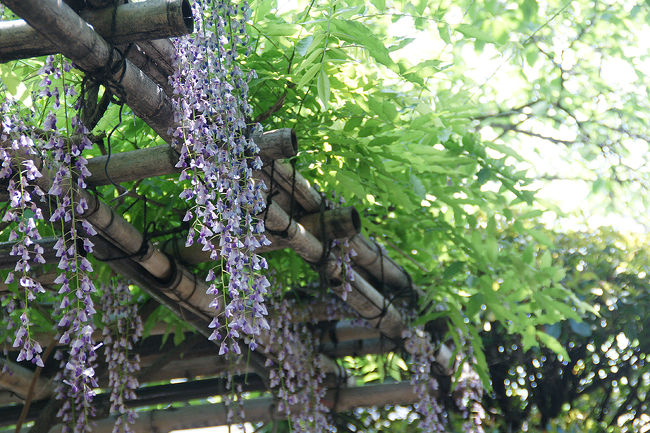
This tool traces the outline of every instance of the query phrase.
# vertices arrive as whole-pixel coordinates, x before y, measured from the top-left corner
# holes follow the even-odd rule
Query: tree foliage
[[[354,0],[300,1],[289,4],[273,0],[253,0],[249,29],[251,52],[240,59],[245,72],[256,70],[257,78],[250,82],[251,123],[259,122],[267,129],[293,127],[301,145],[295,166],[326,194],[344,200],[362,212],[365,231],[408,271],[421,295],[412,324],[423,326],[442,341],[453,341],[459,350],[471,346],[464,363],[475,363],[486,388],[487,430],[548,429],[560,431],[638,431],[648,423],[645,397],[648,387],[647,353],[648,259],[643,236],[631,240],[612,231],[585,234],[546,229],[540,222],[549,205],[535,200],[534,190],[561,180],[588,186],[584,208],[625,213],[647,230],[648,189],[648,112],[647,43],[649,12],[647,4],[611,1],[442,1],[408,0],[359,2]],[[188,205],[177,198],[185,186],[170,175],[126,184],[127,193],[114,185],[97,188],[128,220],[162,243],[188,228],[181,221]],[[89,157],[158,145],[162,141],[127,108],[112,104],[92,132],[95,146],[84,154]],[[42,117],[52,104],[33,97],[43,59],[32,59],[0,65],[0,76],[9,93]],[[389,421],[395,431],[411,431],[410,418],[395,420],[395,408],[342,414],[337,420],[340,431],[379,431]],[[277,285],[291,288],[320,278],[293,253],[280,251],[267,255]],[[381,356],[345,360],[347,368],[361,370],[367,383],[404,374],[396,354],[394,362]],[[168,321],[181,342],[185,325],[158,310],[145,325],[145,334],[156,320]],[[33,312],[34,328],[51,329],[52,319],[41,311]],[[96,263],[96,281],[110,280],[110,270]],[[79,88],[82,76],[73,71],[67,79]],[[6,241],[11,229],[3,225],[0,237]],[[209,265],[195,267],[205,275]]]

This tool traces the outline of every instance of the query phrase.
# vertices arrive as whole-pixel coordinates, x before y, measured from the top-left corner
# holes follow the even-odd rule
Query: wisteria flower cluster
[[[135,391],[139,385],[135,375],[140,368],[140,360],[137,354],[131,355],[132,348],[141,338],[143,331],[142,322],[138,314],[137,305],[132,303],[132,297],[128,285],[121,281],[114,284],[107,285],[102,287],[103,296],[101,306],[104,318],[103,338],[105,357],[108,365],[109,383],[111,389],[110,400],[111,404],[110,412],[118,415],[113,429],[113,433],[128,433],[132,431],[130,425],[134,422],[136,415],[134,411],[126,406],[125,401],[136,397]]]
[[[68,398],[58,413],[66,424],[76,432],[90,430],[88,419],[93,413],[91,402],[97,386],[93,364],[96,358],[96,348],[92,336],[95,329],[93,319],[95,311],[92,295],[96,290],[89,274],[94,270],[86,255],[92,252],[93,244],[87,237],[97,233],[87,221],[81,219],[88,206],[86,199],[79,193],[86,187],[85,178],[91,174],[86,167],[87,162],[82,155],[83,151],[92,147],[87,130],[77,115],[65,119],[65,125],[58,126],[56,110],[63,106],[79,110],[81,102],[80,97],[75,100],[76,92],[73,85],[66,81],[64,75],[72,70],[72,64],[66,61],[61,64],[55,62],[54,56],[49,56],[40,71],[41,80],[37,97],[49,103],[50,109],[43,123],[44,136],[42,147],[50,157],[43,162],[49,178],[48,195],[55,205],[48,221],[61,233],[54,247],[58,262],[59,275],[54,281],[59,287],[58,294],[61,301],[56,310],[60,317],[57,327],[59,331],[59,344],[69,344],[70,350],[66,359],[62,353],[58,353],[63,369],[60,373],[60,383],[57,390],[57,398]],[[63,80],[61,86],[54,83],[58,80]]]
[[[436,398],[435,393],[439,389],[439,385],[436,379],[431,374],[431,367],[435,362],[435,348],[431,342],[419,328],[405,331],[402,336],[405,340],[404,345],[405,350],[411,355],[411,382],[414,386],[416,393],[421,396],[421,400],[414,405],[415,409],[421,417],[419,428],[424,432],[446,432],[445,426],[447,421],[444,409],[440,404]]]
[[[42,285],[30,276],[31,265],[44,263],[43,248],[37,243],[41,238],[37,228],[38,221],[43,219],[43,214],[33,198],[44,195],[36,183],[42,175],[31,158],[37,155],[36,145],[30,136],[31,129],[22,117],[18,103],[7,97],[5,89],[0,82],[0,95],[3,101],[0,105],[0,155],[2,162],[0,169],[0,178],[8,179],[9,208],[5,213],[2,220],[5,223],[13,223],[15,228],[10,231],[9,240],[16,242],[9,254],[18,257],[14,270],[8,274],[5,283],[10,284],[16,281],[25,294],[25,307],[36,298],[37,294],[44,291]],[[41,356],[42,349],[39,343],[33,339],[29,331],[30,321],[26,307],[20,317],[20,326],[16,332],[13,346],[20,349],[18,361],[27,360],[43,367]]]
[[[483,387],[480,377],[476,371],[472,366],[477,363],[473,355],[473,347],[465,341],[465,355],[466,362],[462,363],[462,369],[460,375],[457,380],[453,395],[457,407],[461,409],[464,420],[463,431],[469,433],[484,433],[482,423],[485,418],[485,411],[482,405]],[[456,364],[460,366],[461,358],[460,353],[457,357]],[[465,340],[461,335],[461,341]]]
[[[320,358],[314,357],[316,344],[313,336],[304,324],[292,323],[292,306],[287,300],[275,300],[272,306],[275,314],[271,320],[271,326],[274,331],[270,336],[269,346],[277,358],[277,363],[267,359],[267,365],[270,369],[269,377],[271,389],[279,400],[278,410],[286,414],[292,425],[292,431],[299,433],[316,433],[332,431],[328,417],[328,408],[324,405],[325,389],[323,382],[325,375]]]
[[[331,249],[337,252],[337,265],[341,270],[343,284],[341,297],[344,301],[347,300],[347,296],[352,290],[351,284],[354,280],[354,273],[352,267],[352,258],[358,254],[351,247],[348,239],[343,239],[341,240],[335,239],[331,241]]]
[[[175,102],[177,121],[183,125],[173,132],[175,144],[181,149],[178,167],[183,169],[179,179],[189,182],[190,186],[181,193],[181,198],[193,202],[193,208],[185,215],[185,221],[194,220],[187,239],[187,246],[198,240],[214,261],[221,261],[221,269],[212,269],[206,278],[210,284],[208,293],[216,297],[212,305],[215,312],[210,339],[222,341],[219,353],[223,355],[228,351],[241,352],[237,339],[244,338],[254,350],[257,345],[256,338],[262,329],[268,329],[264,299],[267,293],[268,280],[259,272],[267,267],[265,260],[254,253],[255,249],[268,242],[264,237],[264,223],[254,217],[264,209],[263,184],[257,183],[252,179],[252,169],[261,169],[261,161],[257,154],[260,150],[253,141],[246,137],[246,118],[252,110],[247,100],[248,82],[255,74],[244,75],[237,62],[238,47],[246,47],[248,39],[244,28],[250,10],[245,2],[238,6],[231,2],[219,0],[193,2],[193,8],[197,29],[194,35],[177,40],[177,71],[170,79],[176,95]],[[227,305],[220,305],[218,300],[222,284],[226,286]],[[221,281],[217,281],[216,275],[222,275]]]

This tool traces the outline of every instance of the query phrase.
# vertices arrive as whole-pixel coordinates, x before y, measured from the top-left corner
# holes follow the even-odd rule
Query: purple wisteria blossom
[[[43,214],[33,199],[43,194],[37,183],[42,176],[39,170],[31,159],[37,155],[37,144],[31,139],[32,129],[21,116],[19,104],[8,96],[4,85],[0,81],[0,136],[0,158],[2,162],[0,168],[0,178],[9,179],[8,183],[9,207],[2,218],[2,222],[13,224],[8,241],[16,241],[9,254],[18,257],[14,270],[8,273],[5,284],[16,284],[25,295],[25,307],[20,317],[20,325],[15,334],[13,346],[20,349],[17,361],[27,360],[42,367],[43,363],[40,355],[42,349],[38,342],[33,339],[29,331],[31,323],[28,314],[27,304],[34,300],[38,294],[44,292],[43,286],[29,275],[32,264],[44,264],[43,249],[37,242],[41,237],[37,227],[38,221],[43,219]]]
[[[420,328],[404,331],[402,335],[404,339],[404,348],[411,356],[411,383],[414,385],[416,393],[421,396],[421,400],[414,405],[415,409],[420,416],[420,420],[419,427],[422,432],[438,432],[442,433],[446,431],[445,426],[447,422],[446,413],[433,394],[439,389],[438,381],[431,374],[430,368],[435,362],[435,348],[426,335]]]
[[[347,300],[347,296],[352,290],[351,284],[354,280],[354,273],[352,267],[352,258],[358,254],[351,247],[348,239],[339,240],[335,239],[331,241],[331,248],[337,256],[337,266],[340,266],[343,285],[342,284],[343,289],[341,297],[345,302]]]
[[[462,370],[456,382],[456,386],[453,395],[457,407],[461,409],[464,420],[463,431],[467,433],[485,433],[481,423],[485,418],[485,411],[482,405],[483,389],[483,385],[477,371],[471,366],[476,365],[476,361],[473,355],[473,347],[465,341],[464,347],[466,348],[465,353],[466,362],[462,363]],[[462,357],[459,353],[456,361],[456,365],[460,365]],[[461,335],[461,341],[464,341]]]
[[[317,343],[314,337],[305,324],[292,323],[292,309],[296,307],[285,300],[276,300],[272,306],[275,313],[271,322],[271,327],[273,331],[270,335],[269,348],[277,358],[278,363],[268,360],[266,366],[270,368],[269,376],[271,389],[279,400],[278,410],[286,414],[292,425],[292,431],[299,433],[317,433],[334,431],[328,418],[329,409],[324,404],[326,389],[322,384],[325,377],[321,359],[316,351]]]
[[[97,386],[94,369],[97,348],[92,339],[94,328],[93,318],[95,311],[92,295],[96,290],[90,276],[93,270],[92,266],[86,255],[92,251],[92,243],[87,237],[95,232],[89,224],[82,224],[83,215],[88,208],[86,200],[80,192],[86,187],[85,178],[90,174],[86,167],[87,162],[82,155],[83,151],[93,146],[87,136],[89,132],[76,115],[59,119],[56,111],[61,107],[79,109],[81,102],[80,97],[74,102],[76,91],[69,81],[60,88],[55,82],[71,70],[72,66],[67,60],[61,65],[56,62],[54,56],[49,56],[39,72],[41,79],[38,98],[50,108],[43,123],[43,129],[46,135],[42,148],[47,151],[49,157],[46,161],[46,167],[50,177],[48,195],[55,205],[48,220],[61,234],[54,247],[58,261],[59,274],[54,282],[59,288],[58,292],[60,303],[55,310],[60,318],[57,326],[59,333],[59,344],[68,344],[70,349],[67,355],[60,352],[56,355],[60,361],[62,369],[58,375],[56,398],[67,399],[58,413],[64,423],[64,431],[84,432],[90,430],[89,419],[94,413],[91,403]]]
[[[221,340],[219,354],[223,355],[230,351],[240,353],[239,339],[247,342],[253,351],[257,345],[256,336],[269,327],[265,318],[267,311],[264,302],[269,283],[261,271],[267,268],[265,259],[255,254],[256,248],[268,242],[263,235],[265,225],[255,217],[264,209],[263,184],[253,181],[252,167],[261,165],[256,144],[246,136],[247,129],[246,118],[253,112],[247,100],[248,84],[255,74],[244,74],[237,62],[239,48],[247,49],[248,39],[244,28],[250,12],[245,1],[239,5],[226,1],[195,1],[192,5],[197,28],[194,34],[177,41],[177,72],[170,78],[175,94],[176,118],[182,126],[172,132],[175,143],[181,149],[178,167],[183,169],[179,179],[190,184],[179,197],[194,204],[183,220],[193,222],[187,238],[187,246],[198,240],[223,272],[210,271],[206,280],[210,283],[207,293],[216,297],[211,305],[215,312],[210,327],[213,331],[210,340]],[[217,299],[224,285],[228,305],[221,305]]]
[[[138,384],[135,374],[139,369],[140,360],[138,355],[129,356],[134,346],[141,338],[143,331],[142,323],[138,314],[137,305],[132,303],[130,291],[128,285],[121,281],[114,284],[107,285],[102,287],[103,296],[101,305],[104,319],[103,339],[105,356],[109,372],[110,400],[111,404],[110,413],[118,415],[112,433],[132,433],[131,425],[134,421],[136,416],[134,410],[126,407],[125,400],[135,399],[135,394]]]

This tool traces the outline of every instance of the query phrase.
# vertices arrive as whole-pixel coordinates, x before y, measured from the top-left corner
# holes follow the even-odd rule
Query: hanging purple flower
[[[127,433],[132,432],[131,425],[134,421],[136,416],[135,412],[126,406],[126,400],[134,399],[138,383],[135,374],[139,369],[139,355],[132,356],[128,355],[142,336],[143,328],[137,309],[137,304],[132,303],[131,293],[127,284],[122,281],[102,287],[103,296],[102,303],[104,330],[103,328],[105,358],[108,365],[109,374],[110,400],[111,404],[110,413],[118,415],[113,429],[113,433]]]
[[[30,276],[31,263],[39,264],[43,262],[42,249],[36,242],[41,239],[36,222],[43,219],[43,214],[34,201],[34,195],[41,197],[42,192],[36,183],[42,175],[32,161],[28,159],[30,155],[37,155],[37,147],[31,136],[31,129],[21,115],[20,106],[7,95],[4,85],[0,80],[0,157],[2,161],[0,168],[0,177],[9,179],[7,190],[9,197],[9,208],[3,217],[3,222],[13,223],[14,227],[10,233],[9,239],[16,242],[9,254],[18,258],[13,271],[9,273],[5,281],[6,284],[16,284],[25,295],[25,302],[20,319],[21,325],[13,342],[13,347],[20,349],[17,361],[27,360],[39,366],[44,366],[40,355],[42,348],[33,338],[30,332],[31,321],[28,316],[28,303],[34,300],[38,294],[44,291],[42,285]]]
[[[252,178],[251,164],[260,158],[251,158],[260,150],[246,135],[247,128],[246,119],[253,111],[248,102],[248,82],[254,75],[244,76],[237,63],[238,47],[247,47],[248,41],[244,26],[249,17],[249,8],[245,3],[239,7],[229,1],[212,1],[194,1],[193,10],[197,29],[193,35],[177,40],[177,70],[170,79],[175,95],[176,119],[183,125],[171,133],[181,151],[177,167],[184,168],[179,179],[190,184],[179,196],[185,200],[193,200],[194,206],[185,214],[184,221],[194,220],[185,245],[192,245],[196,239],[215,261],[219,260],[220,281],[216,281],[214,271],[210,272],[207,279],[211,284],[208,293],[216,296],[220,291],[219,286],[223,284],[229,300],[224,306],[216,300],[211,305],[215,310],[215,319],[211,324],[213,331],[210,340],[223,339],[218,353],[241,352],[235,339],[244,336],[253,350],[257,345],[256,337],[266,324],[266,309],[261,307],[267,294],[268,281],[261,273],[267,263],[255,255],[255,248],[268,241],[263,237],[264,227],[255,217],[265,206],[263,191],[264,186]],[[258,242],[245,241],[252,237],[258,238]],[[240,326],[245,321],[249,326]]]
[[[321,433],[332,431],[331,424],[328,415],[329,409],[323,404],[326,390],[323,383],[325,376],[314,337],[305,324],[292,323],[291,312],[295,306],[287,301],[276,299],[273,303],[272,307],[276,314],[271,318],[270,329],[269,347],[279,362],[275,363],[269,359],[266,366],[270,367],[269,376],[271,389],[280,400],[278,409],[286,415],[291,422],[292,430],[298,433]]]
[[[445,427],[447,422],[446,413],[434,395],[439,388],[437,380],[431,374],[431,366],[436,362],[434,346],[421,329],[417,328],[405,331],[402,336],[404,339],[404,348],[411,356],[411,383],[414,385],[416,393],[421,396],[421,400],[414,405],[415,409],[420,416],[419,429],[424,432],[438,432],[442,433],[446,431]]]

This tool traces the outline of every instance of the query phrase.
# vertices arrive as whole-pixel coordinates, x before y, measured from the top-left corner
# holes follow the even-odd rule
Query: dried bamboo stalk
[[[128,60],[121,64],[119,53],[110,45],[67,5],[57,0],[3,0],[3,3],[35,29],[55,44],[63,54],[75,62],[78,67],[93,74],[106,75],[110,84],[124,90],[123,101],[167,142],[171,142],[170,128],[175,129],[176,124],[171,103],[162,89]],[[107,73],[107,69],[116,72]]]
[[[210,256],[210,252],[204,251],[202,246],[200,243],[196,243],[188,247],[185,244],[185,238],[174,238],[160,244],[160,250],[176,258],[181,263],[187,265],[194,265],[214,260]],[[260,247],[255,252],[256,254],[260,254],[271,251],[288,248],[281,238],[273,241],[270,245]]]
[[[408,274],[387,255],[380,252],[380,248],[359,233],[350,240],[351,246],[357,254],[353,259],[354,263],[365,270],[378,281],[382,281],[389,287],[400,290],[409,289],[411,285]],[[315,213],[320,210],[322,197],[301,174],[296,171],[295,176],[295,183],[293,187],[295,200],[307,213]],[[293,169],[289,164],[276,161],[273,168],[267,166],[263,170],[266,175],[270,176],[271,170],[273,170],[273,182],[282,189],[274,199],[278,201],[282,200],[287,201],[286,197],[292,190]]]
[[[137,44],[158,66],[167,76],[171,76],[175,70],[174,63],[174,59],[176,54],[176,50],[172,42],[168,39],[155,39],[157,40],[142,41]]]
[[[85,0],[86,4],[87,3],[88,7],[95,8],[101,8],[111,6],[113,5],[115,0]],[[119,0],[120,3],[122,3],[126,0]]]
[[[96,10],[84,10],[78,14],[93,27],[95,31],[101,35],[109,42],[116,44],[121,44],[184,35],[193,32],[193,22],[189,0],[149,0],[145,2],[129,3],[118,6],[115,11],[115,20],[113,29],[113,6]],[[39,33],[23,20],[0,22],[0,62],[58,53],[58,46]]]
[[[301,225],[287,215],[274,201],[267,209],[265,222],[267,230],[280,231],[286,231],[285,242],[307,262],[319,265],[329,280],[336,283],[333,291],[342,298],[364,318],[374,326],[378,327],[384,335],[393,338],[399,338],[404,328],[400,314],[394,306],[360,275],[353,271],[353,280],[351,284],[352,289],[350,293],[344,293],[341,277],[341,269],[335,256],[331,253],[324,255],[322,243]]]
[[[13,392],[22,398],[25,398],[34,376],[34,372],[16,363],[0,357],[0,386]],[[45,379],[39,378],[34,389],[34,400],[41,399],[48,395],[51,387],[50,383]]]
[[[165,92],[168,97],[172,97],[173,93],[173,89],[169,81],[169,75],[165,72],[140,48],[138,44],[134,44],[132,45],[122,45],[118,48],[125,54],[127,59],[130,61],[150,78]]]
[[[182,429],[208,427],[227,424],[227,408],[222,404],[208,404],[180,408],[146,412],[140,412],[140,416],[133,425],[134,432],[168,431]],[[344,412],[359,407],[367,407],[391,405],[407,405],[416,403],[420,398],[410,383],[403,382],[398,383],[375,385],[368,385],[344,389],[328,391],[325,401],[333,412]],[[243,401],[244,422],[266,422],[274,420],[284,419],[284,414],[277,410],[275,399],[270,398],[258,398]],[[116,418],[111,417],[98,422],[92,430],[96,433],[111,433]],[[50,431],[59,432],[58,427]]]
[[[335,239],[342,239],[349,238],[359,233],[361,228],[361,220],[359,214],[355,208],[351,206],[348,207],[332,209],[304,216],[299,219],[300,224],[304,226],[309,231],[315,235],[317,239],[322,240],[322,231],[324,231],[325,238],[330,240]]]
[[[127,152],[123,152],[112,155],[109,164],[107,177],[105,168],[108,157],[102,156],[89,159],[87,167],[91,174],[87,181],[88,185],[95,186],[110,184],[111,180],[116,183],[138,180],[150,177],[180,173],[180,169],[175,167],[178,162],[178,153],[171,147],[167,145],[161,145]],[[252,137],[260,150],[260,156],[267,160],[293,157],[297,152],[297,142],[293,130],[286,128],[269,131]]]

